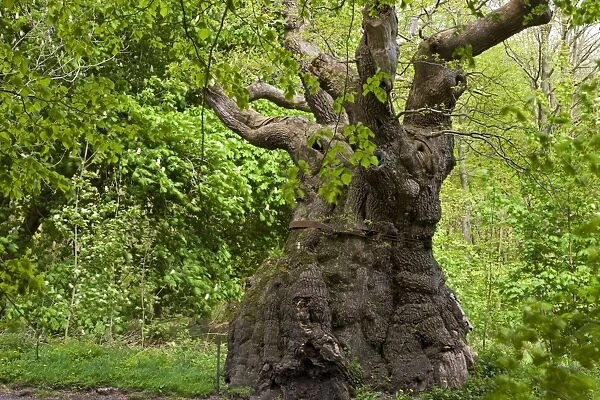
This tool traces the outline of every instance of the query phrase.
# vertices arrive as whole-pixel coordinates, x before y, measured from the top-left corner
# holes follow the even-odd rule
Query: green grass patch
[[[39,359],[36,359],[35,342],[26,336],[13,334],[0,334],[0,383],[18,386],[30,385],[57,388],[93,388],[107,386],[123,389],[143,390],[155,393],[201,396],[215,392],[216,357],[216,345],[197,341],[189,341],[176,346],[143,348],[123,345],[102,346],[81,340],[53,341],[41,344],[39,350]]]

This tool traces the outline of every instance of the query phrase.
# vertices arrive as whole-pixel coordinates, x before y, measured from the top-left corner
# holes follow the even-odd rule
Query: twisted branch
[[[311,112],[311,109],[303,96],[295,96],[291,99],[286,99],[283,91],[267,83],[259,81],[247,87],[250,102],[260,99],[265,99],[270,101],[280,107],[288,109],[293,109],[307,112]]]

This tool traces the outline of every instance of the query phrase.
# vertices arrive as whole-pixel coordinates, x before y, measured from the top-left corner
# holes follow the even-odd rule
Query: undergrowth
[[[217,356],[216,345],[198,341],[189,340],[180,344],[145,348],[122,344],[114,344],[103,346],[83,340],[51,340],[39,346],[39,358],[36,358],[36,342],[24,334],[0,333],[0,382],[12,386],[40,386],[52,388],[94,388],[108,386],[123,389],[139,389],[154,393],[192,395],[205,395],[215,392],[215,383]]]

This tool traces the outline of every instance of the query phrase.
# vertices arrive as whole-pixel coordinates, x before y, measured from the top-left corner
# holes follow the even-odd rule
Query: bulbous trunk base
[[[236,317],[230,326],[226,377],[231,387],[252,387],[261,400],[281,396],[285,399],[349,399],[356,384],[366,384],[376,390],[394,392],[401,389],[419,392],[435,386],[454,387],[462,385],[468,376],[467,368],[472,364],[472,353],[465,340],[469,325],[453,293],[445,286],[443,273],[433,258],[429,239],[410,241],[377,237],[354,237],[308,229],[290,234],[285,256],[278,260],[266,262],[252,280]]]

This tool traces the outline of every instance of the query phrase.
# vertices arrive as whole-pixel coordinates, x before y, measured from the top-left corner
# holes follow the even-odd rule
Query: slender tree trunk
[[[462,192],[465,199],[464,204],[464,209],[461,224],[463,236],[466,243],[473,244],[471,224],[471,207],[469,195],[469,191],[468,176],[466,168],[466,156],[464,140],[459,137],[457,147],[458,147],[459,163],[459,173]]]
[[[78,260],[79,250],[78,231],[78,227],[79,226],[75,225],[74,232],[74,244],[73,242],[74,250],[74,271],[75,278],[72,284],[71,297],[68,308],[68,312],[67,319],[65,327],[64,334],[65,339],[67,339],[69,335],[69,331],[70,327],[74,314],[74,310],[77,292],[77,286],[79,278],[77,271],[78,271],[79,266]],[[77,199],[76,201],[76,211],[77,209]]]
[[[146,264],[148,257],[149,247],[148,243],[144,253],[144,255],[141,267],[141,289],[140,296],[141,318],[141,346],[144,347],[145,343],[146,318],[146,304],[145,300],[146,290]]]
[[[75,198],[75,212],[77,220],[75,222],[73,248],[74,254],[73,273],[74,277],[72,285],[71,297],[68,309],[68,313],[64,333],[65,340],[67,337],[68,339],[70,326],[73,318],[80,272],[79,271],[80,267],[79,262],[80,247],[79,234],[79,198],[81,187],[76,187]],[[77,185],[82,185],[85,172],[87,168],[89,144],[89,142],[86,142],[84,153],[81,159],[80,173],[79,174]]]
[[[551,81],[552,70],[551,65],[551,56],[549,48],[550,25],[544,25],[539,28],[540,54],[539,53],[540,85],[547,103],[542,105],[541,103],[538,108],[538,126],[541,132],[549,136],[551,133],[551,127],[549,121],[548,122],[549,117],[557,107],[556,100],[554,96]]]

